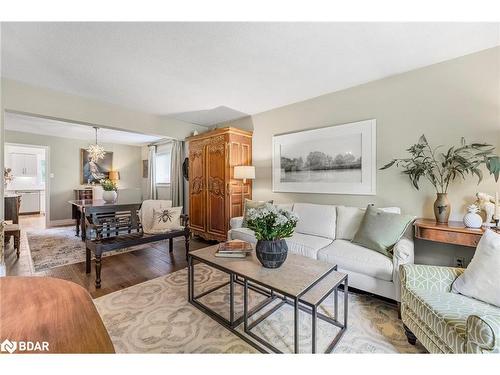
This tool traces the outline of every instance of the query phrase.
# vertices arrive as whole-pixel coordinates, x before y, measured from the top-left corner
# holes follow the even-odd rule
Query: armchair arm
[[[400,283],[400,266],[404,264],[414,264],[414,243],[411,238],[403,237],[394,245],[393,250],[393,281],[395,285],[396,291],[395,296],[396,301],[400,301],[401,290]]]
[[[466,326],[467,332],[467,336],[466,349],[467,353],[500,353],[500,311],[498,315],[484,315],[480,316],[476,315],[472,315],[468,317]]]
[[[408,264],[404,264],[400,266],[400,279],[402,288],[417,288],[438,291],[450,291],[452,284],[457,277],[463,273],[464,269],[458,268],[437,266]]]
[[[231,229],[240,228],[242,227],[244,217],[243,219],[242,215],[241,217],[234,217],[230,219],[230,227]]]

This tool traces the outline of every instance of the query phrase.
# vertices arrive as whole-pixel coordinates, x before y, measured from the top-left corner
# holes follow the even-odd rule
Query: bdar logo
[[[12,354],[15,350],[16,352],[17,344],[16,342],[11,342],[10,340],[6,339],[0,345],[0,351],[3,352],[8,352]]]

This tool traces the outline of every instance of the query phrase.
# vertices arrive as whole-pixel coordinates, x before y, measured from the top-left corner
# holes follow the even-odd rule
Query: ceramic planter
[[[288,249],[287,242],[283,239],[278,240],[270,240],[272,241],[261,240],[257,241],[256,248],[256,255],[258,259],[265,268],[279,268],[285,261],[287,257]]]
[[[449,202],[447,193],[437,193],[437,197],[434,203],[434,212],[436,220],[439,223],[448,223],[448,221],[451,211],[451,206]]]
[[[104,201],[108,203],[112,203],[116,201],[117,197],[117,192],[113,190],[111,191],[103,191],[103,197]]]

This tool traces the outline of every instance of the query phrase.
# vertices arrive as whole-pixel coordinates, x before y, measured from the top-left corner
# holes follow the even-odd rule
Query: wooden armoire
[[[189,221],[192,232],[208,240],[226,241],[231,217],[242,216],[245,198],[252,199],[252,182],[248,181],[243,185],[242,180],[234,180],[234,166],[252,165],[252,133],[235,128],[228,127],[218,129],[187,138],[189,150]]]

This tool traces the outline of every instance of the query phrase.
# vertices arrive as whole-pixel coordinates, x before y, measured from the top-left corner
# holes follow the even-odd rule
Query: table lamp
[[[246,180],[249,179],[255,179],[255,167],[253,166],[235,166],[234,169],[234,178],[237,179],[241,179],[243,180],[243,184],[246,184]]]
[[[241,197],[242,211],[244,210],[244,206],[245,202],[244,197],[244,185],[246,184],[247,180],[248,179],[253,180],[251,179],[255,179],[255,167],[253,166],[235,166],[234,169],[234,178],[242,180],[241,193]]]
[[[110,171],[109,174],[109,180],[116,182],[116,181],[120,180],[120,175],[118,171]]]

